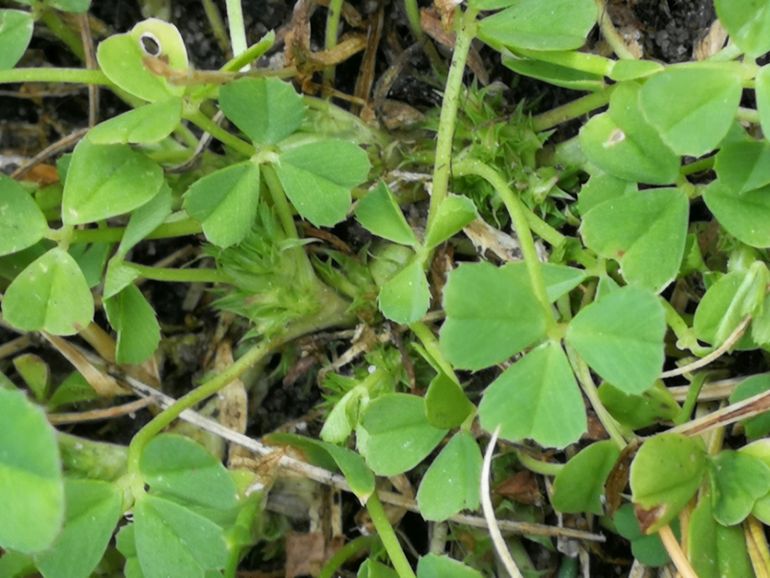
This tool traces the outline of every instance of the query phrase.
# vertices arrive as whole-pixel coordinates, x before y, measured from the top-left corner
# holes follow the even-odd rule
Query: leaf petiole
[[[392,563],[394,568],[398,574],[399,578],[416,578],[391,524],[388,519],[383,507],[375,490],[366,503],[367,510]]]

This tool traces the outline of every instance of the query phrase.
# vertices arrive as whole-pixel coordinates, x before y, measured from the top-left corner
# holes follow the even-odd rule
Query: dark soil
[[[712,0],[629,0],[630,4],[641,25],[640,31],[643,35],[643,44],[646,57],[650,57],[671,63],[687,61],[691,58],[694,45],[705,33],[716,18]]]

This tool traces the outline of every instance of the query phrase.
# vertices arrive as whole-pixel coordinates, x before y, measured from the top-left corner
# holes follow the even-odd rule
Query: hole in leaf
[[[140,45],[143,51],[149,56],[156,57],[160,55],[162,51],[160,42],[156,36],[149,32],[145,32],[140,37]]]

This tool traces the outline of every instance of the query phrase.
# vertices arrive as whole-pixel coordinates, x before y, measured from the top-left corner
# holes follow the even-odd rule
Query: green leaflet
[[[139,152],[124,144],[97,145],[84,138],[76,147],[67,173],[62,200],[62,219],[65,224],[74,225],[89,223],[126,213],[143,205],[157,195],[164,182],[163,172],[161,167]]]
[[[417,570],[417,578],[482,578],[482,575],[477,571],[464,565],[460,562],[445,556],[438,556],[433,554],[429,554],[419,559]]]
[[[424,400],[416,396],[398,393],[384,395],[374,400],[367,406],[360,423],[359,442],[359,451],[366,458],[366,462],[377,475],[392,476],[410,470],[425,458],[438,445],[445,435],[447,430],[433,427],[427,420],[425,413]],[[366,442],[361,446],[362,433]]]
[[[679,158],[661,139],[658,130],[645,119],[640,107],[640,87],[636,82],[621,83],[612,93],[608,111],[593,117],[580,130],[579,141],[588,160],[608,174],[627,181],[663,185],[675,182],[679,175]]]
[[[729,526],[739,524],[751,513],[756,501],[770,492],[770,468],[760,459],[748,454],[723,449],[719,454],[710,458],[708,473],[711,489],[711,497],[714,518],[722,525]]]
[[[571,513],[590,512],[597,515],[601,515],[603,511],[601,500],[607,478],[621,453],[616,444],[613,440],[606,440],[591,444],[573,457],[556,476],[554,480],[552,503],[555,509],[563,513]]]
[[[99,44],[96,56],[102,72],[118,87],[133,95],[150,102],[166,100],[171,96],[182,96],[186,87],[172,84],[163,75],[154,73],[145,63],[145,58],[154,59],[170,69],[179,72],[187,70],[189,65],[185,46],[180,33],[174,25],[152,18],[136,24],[129,32],[111,36]]]
[[[718,523],[714,518],[710,499],[706,496],[693,511],[690,518],[687,555],[699,577],[700,578],[742,578],[746,576],[751,576],[753,572],[747,550],[743,532],[739,527],[726,527]]]
[[[167,99],[148,104],[122,114],[101,123],[90,130],[87,139],[96,144],[156,143],[170,135],[181,121],[183,100],[179,97],[173,96]]]
[[[757,57],[770,50],[770,4],[764,0],[756,0],[748,2],[737,2],[729,0],[715,0],[714,4],[719,20],[728,32],[733,42],[751,57]]]
[[[739,383],[728,399],[731,404],[739,402],[759,394],[770,390],[770,374],[765,373],[750,377]],[[770,433],[770,414],[764,413],[757,416],[742,421],[746,433],[746,437],[750,440],[755,440],[767,435]]]
[[[276,144],[292,134],[300,127],[305,115],[305,108],[301,97],[290,84],[275,78],[243,78],[230,83],[222,87],[219,94],[219,104],[226,117],[256,144]]]
[[[531,288],[526,272],[511,265],[497,268],[487,263],[462,264],[450,274],[444,292],[444,308],[446,312],[446,319],[440,333],[441,347],[448,359],[455,367],[476,370],[501,362],[546,336],[544,313]]]
[[[491,433],[499,424],[501,438],[514,441],[530,438],[542,446],[561,448],[577,441],[587,428],[586,417],[581,394],[564,351],[559,343],[549,342],[530,352],[510,367],[487,388],[478,409],[482,428]]]
[[[418,321],[427,313],[430,303],[430,291],[421,260],[416,256],[402,269],[392,277],[381,287],[378,298],[378,304],[380,309],[387,318],[398,323],[406,324]]]
[[[0,255],[8,255],[32,246],[42,238],[48,229],[48,225],[45,217],[37,205],[24,188],[13,180],[5,176],[0,176]]]
[[[160,341],[160,327],[155,315],[155,311],[139,289],[131,283],[114,296],[104,300],[104,307],[109,321],[118,334],[116,352],[116,359],[119,363],[136,364],[142,363],[152,356],[157,348]]]
[[[770,185],[741,194],[724,185],[719,179],[707,186],[703,194],[703,199],[710,210],[724,229],[741,241],[753,247],[764,248],[770,247],[770,231],[766,226],[767,220],[770,216]]]
[[[482,466],[482,458],[481,451],[472,435],[467,432],[461,431],[455,434],[434,460],[422,478],[417,495],[417,500],[421,515],[427,520],[443,521],[464,509],[475,510],[479,505],[479,483]]]
[[[24,553],[40,552],[50,547],[60,530],[64,520],[65,498],[59,453],[54,430],[48,423],[44,413],[26,399],[22,392],[0,388],[0,420],[4,424],[0,431],[0,499],[3,503],[3,514],[0,518],[0,546]]]
[[[683,155],[700,156],[716,148],[729,131],[739,105],[742,92],[742,80],[738,67],[699,65],[677,68],[670,68],[653,76],[646,81],[640,92],[640,104],[647,121],[658,130],[661,138],[676,154]]]
[[[226,248],[242,241],[252,229],[257,213],[260,194],[260,167],[249,161],[231,165],[207,175],[195,182],[185,193],[184,207],[188,214],[201,223],[207,239],[216,246]]]
[[[147,578],[165,578],[176,575],[194,578],[205,578],[210,570],[219,570],[225,567],[227,559],[227,551],[223,529],[208,518],[169,499],[145,494],[137,499],[134,508],[134,535],[136,551],[142,577]]]
[[[122,497],[117,487],[109,483],[95,480],[79,480],[69,479],[65,481],[66,515],[64,527],[51,548],[35,556],[36,563],[45,578],[89,578],[102,558],[122,513]]]
[[[44,254],[29,265],[18,275],[7,289],[2,304],[2,309],[5,320],[20,329],[28,331],[44,330],[56,335],[72,335],[84,328],[92,321],[94,312],[93,299],[84,276],[74,259],[65,251],[57,247]]]
[[[654,533],[674,519],[699,488],[707,469],[707,460],[702,441],[676,434],[665,434],[656,436],[646,441],[639,450],[632,464],[630,472],[630,482],[634,504],[646,511],[641,531],[647,534]]]
[[[34,22],[32,15],[22,10],[0,10],[0,70],[5,70],[13,68],[25,53],[32,37]]]
[[[677,187],[629,192],[597,204],[584,216],[580,231],[586,245],[602,257],[616,259],[621,265],[621,270],[628,283],[636,283],[657,293],[661,291],[677,277],[683,257],[688,226],[689,202],[686,193]]]
[[[370,166],[366,152],[352,142],[336,139],[328,139],[298,146],[287,150],[280,154],[276,170],[287,195],[299,214],[317,226],[332,226],[343,220],[346,216],[351,204],[351,189],[360,184],[367,178]]]
[[[505,3],[506,9],[480,21],[478,33],[479,37],[493,47],[503,46],[536,50],[571,50],[582,46],[588,33],[596,22],[597,10],[595,3],[589,0],[552,0],[545,4],[539,0],[513,0]],[[554,18],[554,14],[558,14],[559,18]]]
[[[415,247],[418,243],[413,231],[407,222],[395,198],[392,193],[384,182],[380,182],[377,186],[358,202],[355,211],[356,218],[364,228],[378,236],[399,244]]]
[[[666,328],[663,308],[653,293],[636,286],[628,286],[610,293],[581,310],[568,327],[566,340],[599,375],[625,393],[638,395],[650,388],[662,370],[664,359],[663,340]]]

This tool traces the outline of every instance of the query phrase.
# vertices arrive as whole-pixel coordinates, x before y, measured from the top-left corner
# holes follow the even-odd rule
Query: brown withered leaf
[[[503,497],[519,503],[530,505],[541,505],[543,502],[543,497],[538,484],[536,476],[531,472],[527,470],[522,470],[509,477],[494,489],[495,493]]]
[[[643,534],[647,534],[647,530],[661,518],[666,512],[666,505],[657,506],[648,510],[643,508],[635,503],[634,508],[635,514],[640,526],[640,528]]]
[[[609,516],[613,516],[622,503],[622,493],[628,483],[629,479],[631,462],[640,444],[639,440],[633,440],[624,448],[609,475],[605,487],[607,511]]]
[[[50,164],[38,164],[27,171],[24,180],[33,182],[39,185],[44,186],[53,184],[59,182],[59,176],[56,167]]]
[[[705,60],[717,53],[724,46],[728,36],[727,32],[719,21],[715,20],[710,27],[704,37],[699,40],[695,45],[693,49],[693,55],[694,59],[700,61]]]
[[[325,563],[326,547],[324,536],[321,532],[312,532],[307,534],[295,533],[289,533],[286,537],[286,553],[285,574],[286,578],[295,578],[299,576],[317,576]]]
[[[434,7],[421,9],[420,13],[421,19],[421,28],[427,35],[439,44],[450,49],[454,48],[456,37],[451,25],[447,25],[442,18],[442,13]],[[479,82],[484,86],[488,85],[490,81],[489,74],[478,51],[472,46],[468,54],[467,63],[468,67],[476,76]]]

